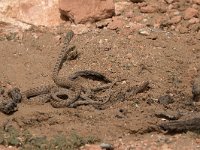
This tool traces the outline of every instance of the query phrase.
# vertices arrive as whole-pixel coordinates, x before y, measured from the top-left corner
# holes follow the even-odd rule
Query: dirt
[[[59,75],[68,76],[74,72],[82,70],[94,70],[102,73],[112,80],[119,79],[123,79],[122,84],[135,86],[147,81],[150,81],[149,89],[125,100],[116,103],[104,110],[98,110],[90,106],[82,106],[75,108],[53,108],[49,103],[42,105],[30,105],[22,103],[18,104],[18,111],[11,115],[6,115],[0,112],[0,124],[4,125],[9,119],[9,123],[20,129],[27,129],[35,135],[43,135],[50,137],[61,132],[67,135],[74,131],[81,135],[86,136],[90,135],[95,136],[102,140],[103,142],[115,144],[118,149],[137,149],[138,142],[145,149],[154,149],[158,148],[165,149],[181,149],[185,146],[185,149],[199,149],[199,137],[192,133],[173,135],[166,135],[158,131],[153,131],[149,128],[169,121],[166,119],[160,118],[155,115],[156,113],[170,111],[174,114],[181,113],[181,120],[199,115],[199,105],[192,105],[192,83],[194,78],[197,74],[200,64],[200,32],[194,32],[181,34],[174,31],[153,30],[149,35],[141,35],[136,32],[127,34],[126,30],[119,30],[97,29],[81,35],[76,35],[70,43],[75,46],[79,53],[79,58],[65,63]],[[22,91],[38,86],[53,83],[51,76],[52,70],[59,52],[62,46],[64,35],[68,29],[62,26],[57,29],[48,29],[40,28],[24,32],[15,36],[4,35],[8,38],[1,38],[0,45],[0,80],[2,86],[9,85],[13,87],[18,87]],[[158,98],[164,95],[170,95],[173,99],[172,103],[164,105],[159,103]],[[82,79],[77,81],[86,86],[95,83],[86,79]]]

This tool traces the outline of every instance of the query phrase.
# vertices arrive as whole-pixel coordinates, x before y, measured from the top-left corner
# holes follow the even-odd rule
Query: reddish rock
[[[78,24],[76,25],[72,25],[71,28],[74,32],[76,34],[82,34],[86,33],[90,31],[90,26],[88,26],[84,24]]]
[[[129,7],[133,4],[129,2],[116,2],[115,5],[115,15],[118,15],[116,16],[123,14],[125,12],[127,12],[125,11],[129,9],[130,11]]]
[[[169,24],[176,24],[180,22],[182,18],[181,16],[175,16],[171,18],[169,22]]]
[[[22,31],[30,29],[32,26],[28,24],[18,21],[13,18],[11,18],[7,16],[3,15],[0,13],[0,22],[2,22],[2,25],[0,27],[0,31],[1,31],[3,32],[1,33],[6,33],[7,31],[14,32],[12,33],[17,32],[21,30],[22,30]],[[2,27],[2,30],[1,29]]]
[[[179,31],[181,34],[188,33],[189,30],[187,30],[189,29],[183,26],[180,26]]]
[[[110,22],[112,22],[112,19],[110,17],[109,19],[105,19],[98,22],[96,22],[96,27],[98,28],[102,28],[107,27]]]
[[[188,22],[190,23],[188,24],[192,24],[199,23],[200,21],[200,19],[198,18],[191,18]]]
[[[194,8],[187,8],[184,13],[184,19],[190,19],[194,17],[197,17],[198,15],[198,10]]]
[[[200,5],[200,0],[193,0],[193,3],[195,3],[199,5]]]
[[[113,17],[112,20],[113,21],[109,23],[107,27],[109,29],[114,30],[118,28],[122,28],[124,25],[125,24],[123,20],[119,17]]]
[[[138,5],[138,7],[142,8],[140,7],[144,7],[148,5],[146,2],[143,2],[141,3],[136,4]]]
[[[103,19],[112,17],[113,16],[115,12],[113,0],[60,0],[59,3],[59,7],[61,14],[69,18],[69,20],[76,23],[76,24],[80,23],[93,22],[98,21]]]
[[[134,15],[133,11],[128,11],[123,15],[128,18],[133,18]]]
[[[130,29],[133,31],[138,31],[143,28],[145,27],[145,25],[140,23],[133,23],[131,24],[130,25]]]
[[[157,8],[153,6],[148,5],[148,6],[141,7],[140,10],[142,13],[153,13],[157,11]]]
[[[139,16],[135,16],[133,17],[133,21],[138,22],[142,21],[144,18],[144,16],[140,15]]]
[[[3,2],[0,4],[3,11],[2,13],[9,17],[14,18],[23,22],[29,23],[37,26],[39,25],[50,26],[54,26],[59,25],[62,21],[60,18],[60,14],[58,10],[58,0],[31,0],[33,1],[25,0],[20,0],[20,2],[16,1],[6,0],[8,1]]]

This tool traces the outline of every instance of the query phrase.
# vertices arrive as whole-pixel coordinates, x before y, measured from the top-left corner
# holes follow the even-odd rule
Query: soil
[[[192,82],[198,71],[200,64],[200,34],[191,32],[182,34],[173,31],[153,30],[150,35],[142,35],[135,32],[128,35],[126,30],[119,30],[97,29],[87,33],[75,36],[71,42],[71,45],[75,45],[79,55],[77,59],[65,62],[59,74],[63,76],[68,76],[74,72],[82,70],[94,70],[102,73],[112,80],[119,79],[123,79],[123,84],[133,86],[140,85],[144,82],[149,81],[149,89],[122,101],[116,103],[104,110],[98,110],[90,106],[82,106],[75,108],[54,108],[48,103],[41,105],[36,104],[32,105],[21,103],[18,106],[18,111],[11,115],[6,115],[0,112],[0,124],[4,125],[9,119],[9,123],[20,129],[27,129],[35,135],[44,135],[50,137],[61,132],[67,135],[74,131],[83,136],[96,136],[105,143],[111,143],[120,149],[157,149],[199,149],[199,136],[191,132],[175,135],[168,135],[164,134],[159,131],[151,130],[151,127],[162,123],[169,122],[169,120],[157,117],[157,112],[169,112],[173,114],[181,113],[180,121],[191,117],[198,116],[199,106],[192,103]],[[0,76],[1,86],[7,86],[18,87],[22,91],[38,86],[53,83],[51,76],[56,59],[62,46],[64,36],[67,30],[64,26],[53,30],[40,28],[27,31],[12,37],[3,38],[0,42]],[[159,98],[165,95],[170,95],[173,99],[172,103],[168,104],[159,103]],[[94,84],[92,80],[81,79],[77,81],[86,86],[91,83]],[[138,148],[139,143],[142,147]]]

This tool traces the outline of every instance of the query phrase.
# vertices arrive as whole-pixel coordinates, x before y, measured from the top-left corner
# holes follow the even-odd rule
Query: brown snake
[[[54,107],[68,107],[78,99],[80,95],[82,88],[80,85],[71,80],[70,80],[66,77],[59,77],[58,74],[66,57],[71,57],[70,54],[72,55],[74,52],[74,47],[72,47],[68,48],[69,43],[73,37],[74,35],[73,31],[70,30],[67,34],[64,43],[64,45],[56,61],[56,63],[53,70],[52,78],[55,84],[42,86],[34,88],[31,89],[24,92],[22,92],[22,101],[29,101],[28,99],[32,97],[39,96],[41,95],[41,100],[42,99],[51,99],[51,105]],[[69,96],[68,99],[66,100],[60,100],[57,96],[53,95],[57,93],[54,92],[57,91],[58,92],[61,87],[64,88],[68,89],[73,90],[74,94],[74,96]],[[66,95],[70,95],[70,94],[72,91],[68,92],[67,91]],[[43,95],[45,95],[45,98],[42,96]],[[49,93],[49,98],[48,96]]]
[[[65,60],[74,59],[77,55],[77,51],[74,50],[75,46],[71,47],[68,48],[69,43],[73,37],[74,35],[73,31],[69,31],[66,36],[65,39],[63,46],[64,45],[56,61],[55,65],[53,69],[52,78],[55,84],[41,86],[34,88],[32,88],[21,93],[19,93],[21,91],[17,90],[18,91],[14,90],[11,94],[11,96],[12,100],[2,104],[0,108],[4,113],[9,114],[10,112],[14,112],[18,102],[32,103],[32,102],[41,103],[45,103],[49,101],[50,101],[51,105],[56,108],[69,107],[76,107],[82,105],[86,105],[90,104],[94,106],[95,105],[101,105],[106,103],[109,99],[105,102],[99,102],[98,99],[94,98],[95,100],[94,101],[92,97],[91,99],[92,94],[92,90],[93,92],[103,89],[108,89],[112,86],[103,86],[99,88],[91,89],[90,90],[86,89],[74,81],[76,78],[81,77],[89,78],[101,81],[105,83],[111,83],[111,80],[110,80],[100,73],[94,71],[88,70],[80,71],[76,72],[70,76],[68,77],[60,77],[58,76],[59,72],[62,67],[63,63]],[[20,94],[21,94],[22,99],[21,97],[20,99]],[[80,98],[81,100],[78,99]]]

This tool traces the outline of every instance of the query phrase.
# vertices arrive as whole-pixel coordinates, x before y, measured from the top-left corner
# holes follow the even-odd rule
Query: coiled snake
[[[17,103],[21,102],[30,103],[35,100],[36,100],[43,103],[48,102],[50,101],[51,105],[56,108],[67,107],[76,107],[80,105],[95,104],[102,104],[102,102],[99,102],[90,98],[89,97],[91,90],[86,89],[74,81],[76,78],[80,76],[88,78],[94,78],[101,81],[105,83],[110,83],[111,81],[103,75],[97,72],[85,70],[86,71],[79,71],[68,77],[59,77],[58,75],[61,68],[65,60],[72,59],[77,56],[77,51],[75,50],[75,46],[69,47],[69,42],[70,42],[74,35],[73,30],[72,32],[71,30],[67,32],[64,42],[63,46],[56,61],[55,65],[53,69],[52,78],[55,84],[41,86],[34,88],[32,88],[21,93],[19,89],[17,88],[13,89],[13,90],[10,95],[9,101],[5,102],[0,102],[0,111],[4,112],[4,113],[8,114],[15,111],[16,109]],[[105,86],[105,87],[96,88],[98,89],[104,89],[109,88],[109,86]],[[81,100],[83,101],[78,101],[79,98],[83,99]],[[92,90],[94,91],[97,89]]]
[[[31,97],[42,95],[43,96],[39,98],[40,100],[43,99],[50,100],[52,106],[55,107],[68,107],[78,99],[80,95],[82,88],[80,84],[73,82],[75,81],[70,80],[66,77],[60,77],[58,76],[59,70],[60,70],[65,59],[69,59],[77,52],[73,50],[76,47],[72,47],[68,48],[69,43],[73,37],[74,35],[73,31],[70,30],[67,34],[65,38],[64,45],[57,59],[53,70],[52,77],[53,80],[55,84],[37,87],[26,91],[24,92],[22,92],[22,101],[27,101]],[[63,100],[61,99],[57,96],[61,91],[63,95],[65,93],[67,96],[67,100]],[[72,95],[72,91],[74,92]],[[69,91],[70,89],[70,93]]]

